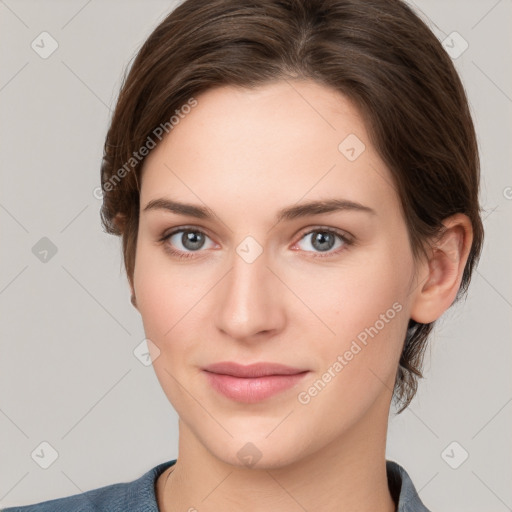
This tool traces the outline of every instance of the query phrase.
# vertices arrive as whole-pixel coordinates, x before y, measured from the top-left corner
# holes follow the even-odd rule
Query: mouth
[[[204,373],[213,389],[234,401],[246,403],[254,403],[259,402],[293,387],[301,381],[309,371],[276,363],[257,363],[246,366],[231,362],[221,362],[203,368]]]

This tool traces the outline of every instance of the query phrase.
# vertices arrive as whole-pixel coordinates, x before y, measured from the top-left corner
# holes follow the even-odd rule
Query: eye
[[[316,252],[315,257],[331,256],[340,252],[353,243],[351,239],[346,235],[334,229],[317,228],[308,232],[302,236],[300,241],[297,245],[301,242],[306,241],[300,249],[308,252]],[[327,253],[325,254],[317,254],[319,253]]]
[[[174,256],[180,257],[193,257],[195,252],[199,252],[200,250],[209,248],[207,245],[207,240],[211,240],[210,248],[216,245],[203,231],[193,228],[180,228],[165,235],[159,240],[164,243],[165,250]]]
[[[214,247],[215,243],[200,229],[189,227],[182,227],[160,237],[159,242],[164,243],[164,248],[171,256],[179,258],[190,258],[199,256],[201,249],[206,249]],[[350,236],[332,228],[325,228],[319,227],[304,234],[296,245],[300,245],[301,242],[307,242],[299,249],[306,252],[315,253],[312,257],[327,257],[335,255],[341,252],[354,243]],[[211,243],[208,247],[208,241]]]

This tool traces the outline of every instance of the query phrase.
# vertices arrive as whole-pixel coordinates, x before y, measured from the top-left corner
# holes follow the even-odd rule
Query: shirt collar
[[[394,461],[387,460],[386,463],[386,467],[388,479],[388,485],[392,496],[397,506],[396,512],[430,512],[421,501],[412,481],[405,469]]]
[[[412,481],[405,469],[396,462],[388,460],[386,463],[386,468],[389,488],[392,496],[397,506],[396,512],[430,512],[421,501]],[[164,472],[167,468],[176,463],[176,459],[159,464],[139,479],[142,488],[146,488],[147,483],[152,482],[153,492],[151,492],[149,507],[145,509],[149,512],[158,512],[154,486],[159,475]]]

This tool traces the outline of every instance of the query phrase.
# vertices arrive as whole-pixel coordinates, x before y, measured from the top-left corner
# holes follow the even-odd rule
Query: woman
[[[481,250],[483,234],[478,198],[479,166],[475,133],[464,90],[448,55],[424,23],[400,0],[263,0],[259,2],[185,0],[154,30],[139,52],[122,87],[104,147],[102,220],[106,231],[123,237],[124,260],[134,305],[141,314],[150,354],[160,384],[179,416],[179,457],[154,467],[137,480],[9,511],[81,510],[212,511],[224,510],[427,511],[404,468],[385,458],[387,423],[392,398],[402,412],[415,395],[427,338],[436,320],[466,291]]]

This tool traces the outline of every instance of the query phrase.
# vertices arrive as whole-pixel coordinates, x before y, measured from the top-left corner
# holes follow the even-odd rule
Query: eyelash
[[[308,235],[317,232],[324,233],[328,233],[336,236],[343,242],[343,246],[332,252],[327,252],[323,254],[319,252],[312,256],[307,256],[314,258],[326,258],[335,256],[347,249],[350,246],[354,244],[354,240],[344,233],[333,228],[329,228],[318,226],[302,234],[298,241],[300,241]],[[174,230],[171,232],[162,236],[158,241],[164,245],[164,250],[172,256],[181,259],[186,259],[198,257],[194,254],[202,251],[200,250],[196,251],[184,252],[173,249],[169,244],[165,244],[171,237],[177,233],[188,231],[201,234],[208,236],[203,230],[192,227],[185,226]],[[304,251],[308,253],[312,251]]]

